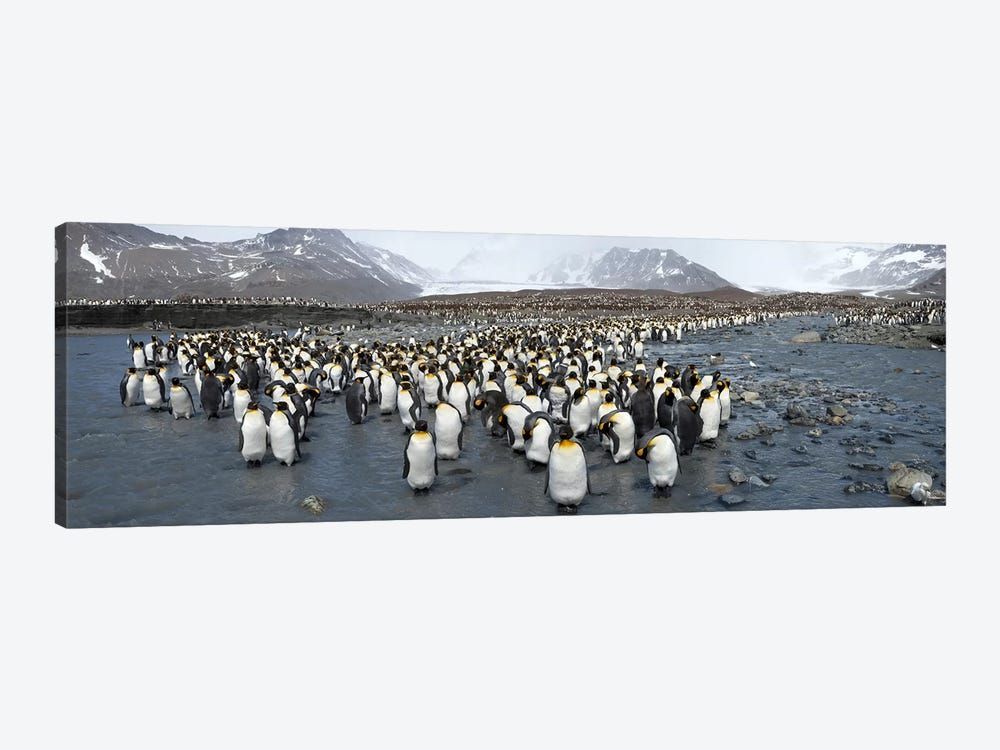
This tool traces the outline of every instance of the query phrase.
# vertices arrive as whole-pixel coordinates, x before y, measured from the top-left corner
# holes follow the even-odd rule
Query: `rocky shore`
[[[832,326],[826,331],[825,340],[834,343],[861,344],[871,344],[913,349],[945,348],[946,340],[945,325],[935,324],[905,325],[854,324],[852,325]]]

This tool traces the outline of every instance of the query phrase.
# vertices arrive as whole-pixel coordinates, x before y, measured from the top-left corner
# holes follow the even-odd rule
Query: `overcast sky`
[[[883,249],[889,244],[861,242],[814,242],[696,239],[652,237],[498,234],[357,230],[344,230],[350,238],[396,252],[423,266],[448,272],[474,252],[477,259],[461,269],[468,278],[488,278],[511,281],[523,281],[532,273],[567,253],[601,251],[612,247],[673,249],[690,260],[708,267],[736,285],[761,287],[808,288],[808,272],[830,259],[833,251],[846,245]],[[258,233],[272,231],[275,227],[216,227],[165,225],[148,225],[154,230],[179,236],[185,235],[208,241],[230,241],[254,236]]]

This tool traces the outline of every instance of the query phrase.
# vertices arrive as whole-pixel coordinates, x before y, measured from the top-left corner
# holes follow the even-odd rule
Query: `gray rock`
[[[747,403],[751,403],[755,402],[759,400],[759,393],[752,391],[743,391],[740,396],[743,401]]]
[[[755,475],[751,475],[749,479],[749,483],[751,486],[766,487],[770,487],[769,483],[762,479],[762,478]]]
[[[818,343],[822,340],[820,333],[814,330],[810,330],[795,335],[790,339],[791,343]]]
[[[839,404],[834,404],[827,407],[827,415],[834,417],[840,417],[842,418],[847,416],[848,412],[846,408]]]
[[[318,515],[324,512],[326,505],[326,501],[321,497],[314,495],[310,495],[300,503],[301,507],[307,510],[314,515]]]
[[[785,417],[788,421],[799,419],[809,419],[810,417],[809,413],[802,405],[795,401],[792,401],[786,406]]]
[[[735,484],[742,484],[748,481],[747,475],[741,470],[737,468],[734,468],[730,470],[728,475],[731,482]]]
[[[929,491],[933,483],[933,479],[929,473],[904,466],[897,468],[899,464],[892,464],[892,472],[885,482],[889,494],[905,497],[909,497],[915,484],[925,485]]]

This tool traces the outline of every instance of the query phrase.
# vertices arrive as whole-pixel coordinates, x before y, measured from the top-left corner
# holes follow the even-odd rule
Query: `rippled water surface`
[[[401,477],[404,434],[397,415],[372,415],[361,427],[349,424],[342,399],[325,396],[308,428],[312,441],[302,444],[303,460],[290,468],[276,464],[270,455],[262,468],[248,471],[237,449],[238,427],[229,409],[222,420],[175,420],[167,413],[120,406],[118,383],[130,360],[123,335],[69,336],[67,346],[70,389],[68,424],[68,524],[73,527],[542,515],[556,514],[555,504],[543,495],[544,470],[531,471],[521,454],[514,454],[502,439],[488,436],[475,414],[466,429],[461,459],[439,462],[440,474],[430,494],[415,496]],[[887,465],[894,461],[923,461],[936,472],[935,487],[945,485],[945,355],[939,351],[838,344],[794,345],[787,340],[805,327],[825,328],[827,320],[791,319],[745,329],[695,333],[682,343],[647,345],[646,362],[662,356],[672,364],[698,363],[702,372],[711,372],[706,355],[721,351],[727,360],[719,369],[732,379],[736,394],[748,386],[764,394],[775,381],[816,381],[829,390],[871,394],[848,408],[856,419],[848,426],[824,426],[820,438],[808,437],[809,427],[788,426],[781,418],[787,399],[779,391],[761,408],[734,403],[734,419],[712,449],[700,447],[682,461],[682,471],[670,499],[652,497],[644,463],[637,459],[615,466],[593,436],[586,441],[593,491],[578,510],[580,514],[819,508],[909,505],[908,501],[873,492],[846,494],[843,487],[858,479],[883,484],[887,472],[850,468],[848,462]],[[729,485],[728,472],[736,466],[749,475],[776,475],[772,486]],[[756,421],[786,427],[769,438],[738,440],[734,437]],[[875,455],[849,455],[840,441],[853,435],[874,449]],[[326,511],[314,516],[299,505],[310,494],[326,499]],[[827,405],[815,396],[799,400],[819,415]],[[887,431],[896,442],[888,444],[875,437]],[[897,405],[894,412],[882,411],[885,398]],[[741,355],[748,355],[758,367],[753,369]],[[148,332],[134,331],[136,338],[148,338]]]

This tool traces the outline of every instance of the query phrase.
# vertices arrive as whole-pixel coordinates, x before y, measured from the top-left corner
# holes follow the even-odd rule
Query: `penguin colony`
[[[343,402],[347,421],[362,426],[371,414],[397,415],[401,428],[402,478],[416,494],[430,491],[438,474],[438,462],[461,459],[465,430],[477,428],[505,441],[514,460],[526,461],[533,471],[545,471],[544,491],[562,512],[573,512],[591,491],[584,445],[599,442],[617,465],[635,459],[644,462],[653,494],[668,497],[695,445],[713,443],[732,415],[730,382],[719,370],[703,375],[695,365],[673,366],[661,358],[647,362],[643,356],[649,343],[680,339],[682,324],[645,318],[609,318],[600,320],[488,326],[424,341],[349,343],[316,337],[307,326],[291,333],[246,329],[154,336],[147,342],[127,340],[132,362],[119,383],[123,406],[143,405],[178,419],[233,419],[238,427],[235,443],[248,469],[262,466],[269,451],[277,464],[292,466],[302,455],[302,443],[309,441],[310,420],[324,396]],[[273,408],[259,398],[266,394]]]

